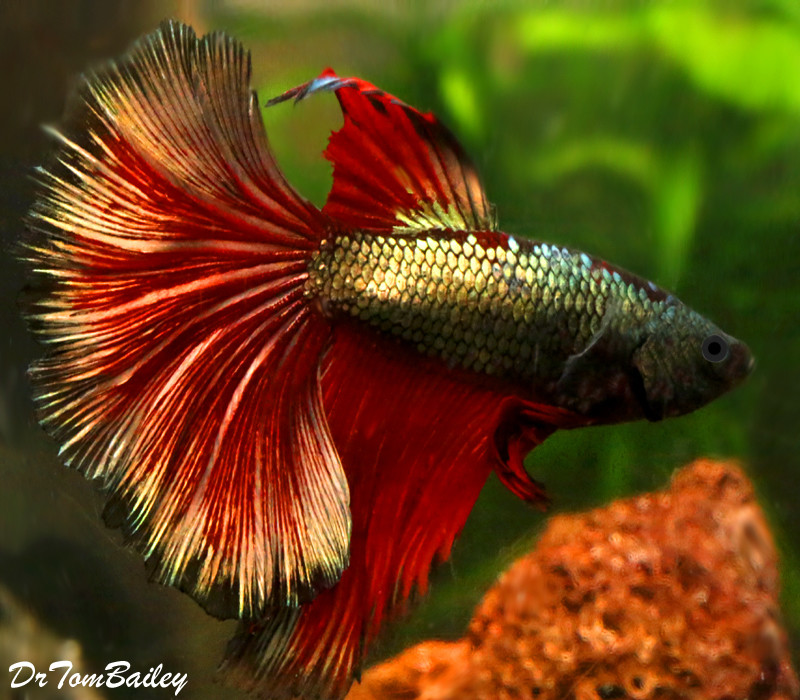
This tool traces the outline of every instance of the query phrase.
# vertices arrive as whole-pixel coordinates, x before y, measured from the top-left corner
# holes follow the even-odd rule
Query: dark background
[[[70,84],[87,64],[120,54],[133,39],[170,15],[192,23],[199,34],[221,27],[233,32],[253,51],[255,83],[262,101],[315,75],[325,66],[368,79],[420,108],[433,110],[453,129],[477,163],[504,230],[582,249],[651,278],[749,344],[758,360],[757,370],[743,387],[694,415],[657,424],[635,424],[558,434],[529,457],[529,468],[547,484],[557,511],[585,508],[636,492],[663,487],[674,470],[696,456],[737,457],[755,482],[781,551],[785,620],[795,635],[800,629],[800,399],[800,6],[794,0],[557,2],[288,2],[1,2],[0,7],[0,242],[0,295],[0,581],[57,634],[79,640],[90,669],[122,657],[144,670],[157,663],[191,673],[183,698],[218,697],[211,673],[235,624],[210,619],[185,595],[148,583],[140,558],[121,547],[119,535],[101,525],[102,499],[82,477],[59,466],[56,448],[34,422],[24,367],[38,352],[19,317],[16,299],[25,282],[8,248],[21,233],[20,219],[31,202],[31,168],[44,161],[50,145],[39,124],[58,122]],[[492,478],[457,545],[452,561],[435,575],[433,592],[413,615],[397,623],[374,652],[377,659],[423,637],[460,635],[476,602],[509,560],[528,547],[547,519],[518,502]],[[330,182],[330,168],[320,157],[328,132],[341,123],[335,100],[324,96],[294,108],[284,104],[265,113],[271,141],[292,183],[321,205]],[[0,668],[0,698],[7,687]]]

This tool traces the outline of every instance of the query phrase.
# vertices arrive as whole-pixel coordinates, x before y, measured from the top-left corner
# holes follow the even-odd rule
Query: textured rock
[[[480,603],[464,639],[454,643],[427,641],[368,671],[348,700],[418,700],[531,698],[536,700],[665,699],[690,698],[729,699],[796,698],[800,692],[780,620],[776,552],[750,483],[736,465],[699,459],[676,474],[668,490],[620,501],[588,513],[553,517],[536,549],[510,567]]]

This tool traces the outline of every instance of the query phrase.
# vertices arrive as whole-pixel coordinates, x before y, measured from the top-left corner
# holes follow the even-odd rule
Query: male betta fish
[[[40,421],[59,444],[63,461],[102,483],[110,496],[105,519],[125,530],[158,581],[182,588],[214,615],[244,619],[224,666],[231,677],[265,697],[342,698],[357,673],[367,647],[389,615],[402,607],[414,589],[424,592],[432,562],[445,559],[491,471],[525,501],[541,502],[545,494],[522,466],[526,453],[558,428],[684,415],[738,384],[752,366],[748,348],[656,286],[583,253],[500,233],[473,164],[443,124],[362,80],[338,77],[330,70],[270,103],[332,90],[344,113],[344,126],[331,136],[326,155],[333,165],[333,187],[321,212],[294,190],[280,172],[267,143],[258,99],[250,86],[250,57],[238,42],[220,32],[198,39],[189,27],[168,21],[120,60],[85,76],[72,103],[71,116],[52,164],[41,171],[24,254],[43,287],[28,315],[47,352],[30,369]]]

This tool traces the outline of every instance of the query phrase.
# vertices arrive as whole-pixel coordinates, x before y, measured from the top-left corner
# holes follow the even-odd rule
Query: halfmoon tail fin
[[[22,249],[38,283],[26,315],[47,352],[30,370],[40,422],[59,443],[61,457],[88,477],[100,479],[111,496],[105,517],[123,528],[145,556],[156,580],[181,587],[218,616],[253,617],[272,607],[296,605],[335,583],[347,565],[350,530],[349,489],[321,404],[320,361],[331,329],[303,295],[309,258],[318,247],[327,219],[288,185],[269,150],[257,98],[250,86],[250,57],[240,44],[220,32],[199,38],[185,25],[170,21],[137,43],[124,58],[85,76],[73,98],[71,124],[54,133],[60,144],[52,164],[38,172],[39,189],[27,222],[32,234]]]

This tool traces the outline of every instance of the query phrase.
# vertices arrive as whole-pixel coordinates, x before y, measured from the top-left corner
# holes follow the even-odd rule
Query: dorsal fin
[[[333,185],[323,212],[344,224],[357,228],[401,232],[415,232],[430,229],[475,230],[497,230],[492,207],[487,201],[476,169],[454,136],[432,113],[422,113],[369,83],[356,78],[341,78],[328,68],[318,78],[288,91],[266,103],[270,105],[293,98],[297,101],[320,91],[335,91],[344,115],[344,127],[332,134],[325,155],[334,165]]]

